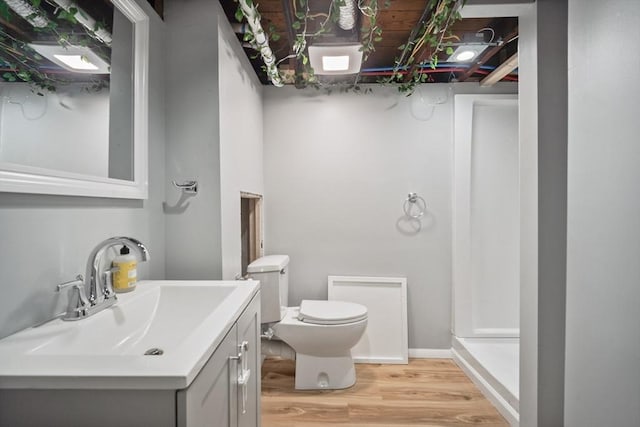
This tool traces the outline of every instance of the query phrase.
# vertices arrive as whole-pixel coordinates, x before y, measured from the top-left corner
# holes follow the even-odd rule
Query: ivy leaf
[[[41,3],[41,0],[31,0],[31,4],[36,8],[39,8]]]
[[[78,10],[74,8],[70,8],[68,13],[66,10],[62,9],[59,10],[58,15],[57,14],[58,19],[65,20],[69,22],[74,24],[78,22],[77,21],[75,17],[75,13],[71,12],[74,10]]]
[[[22,80],[26,82],[31,81],[31,74],[25,71],[21,71],[17,73],[17,76]]]
[[[235,12],[235,19],[239,22],[243,21],[244,15],[240,6],[239,4]]]
[[[0,15],[8,21],[10,21],[11,17],[8,6],[3,0],[1,3],[0,1]]]
[[[301,22],[299,21],[294,21],[292,24],[292,28],[296,30],[299,30],[301,27]]]
[[[446,54],[448,55],[452,55],[454,51],[454,49],[450,46],[446,48]]]
[[[276,33],[272,33],[274,34],[271,34],[271,41],[272,39],[275,43],[276,42],[281,38],[280,34]]]

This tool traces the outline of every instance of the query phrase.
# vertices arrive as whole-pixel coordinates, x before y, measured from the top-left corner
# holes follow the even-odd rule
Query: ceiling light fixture
[[[110,65],[92,50],[88,47],[71,45],[63,46],[57,45],[29,44],[34,50],[46,58],[63,68],[76,73],[99,74],[110,74]]]
[[[451,54],[447,60],[447,62],[470,62],[477,58],[488,46],[487,44],[463,44],[458,46],[455,51]]]
[[[343,56],[322,56],[322,69],[326,71],[347,71],[349,68],[349,58],[348,54]]]
[[[324,45],[312,45],[308,48],[311,67],[314,69],[314,73],[318,75],[345,75],[359,73],[362,62],[362,45],[358,43],[354,44]]]
[[[88,60],[87,60],[85,56],[79,55],[61,55],[57,54],[53,56],[73,70],[88,70],[95,71],[99,69],[98,67]]]

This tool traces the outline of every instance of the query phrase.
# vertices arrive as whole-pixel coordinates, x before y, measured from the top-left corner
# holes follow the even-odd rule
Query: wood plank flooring
[[[411,359],[409,365],[356,364],[358,382],[354,387],[346,390],[298,391],[294,389],[295,361],[267,358],[262,368],[262,427],[315,427],[335,425],[339,427],[358,427],[459,426],[508,427],[508,423],[456,365],[453,361],[446,359]]]

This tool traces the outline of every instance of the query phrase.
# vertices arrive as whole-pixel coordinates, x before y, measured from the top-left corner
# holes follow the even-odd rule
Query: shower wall
[[[454,208],[453,278],[454,282],[454,334],[460,337],[517,337],[519,333],[519,219],[518,118],[517,97],[506,95],[457,95],[455,99]]]

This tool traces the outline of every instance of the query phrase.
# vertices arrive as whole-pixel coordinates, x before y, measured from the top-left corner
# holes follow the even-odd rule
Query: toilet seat
[[[357,322],[367,318],[367,308],[360,304],[342,301],[312,300],[303,300],[300,305],[299,312],[297,317],[301,322],[319,325],[336,325]]]

